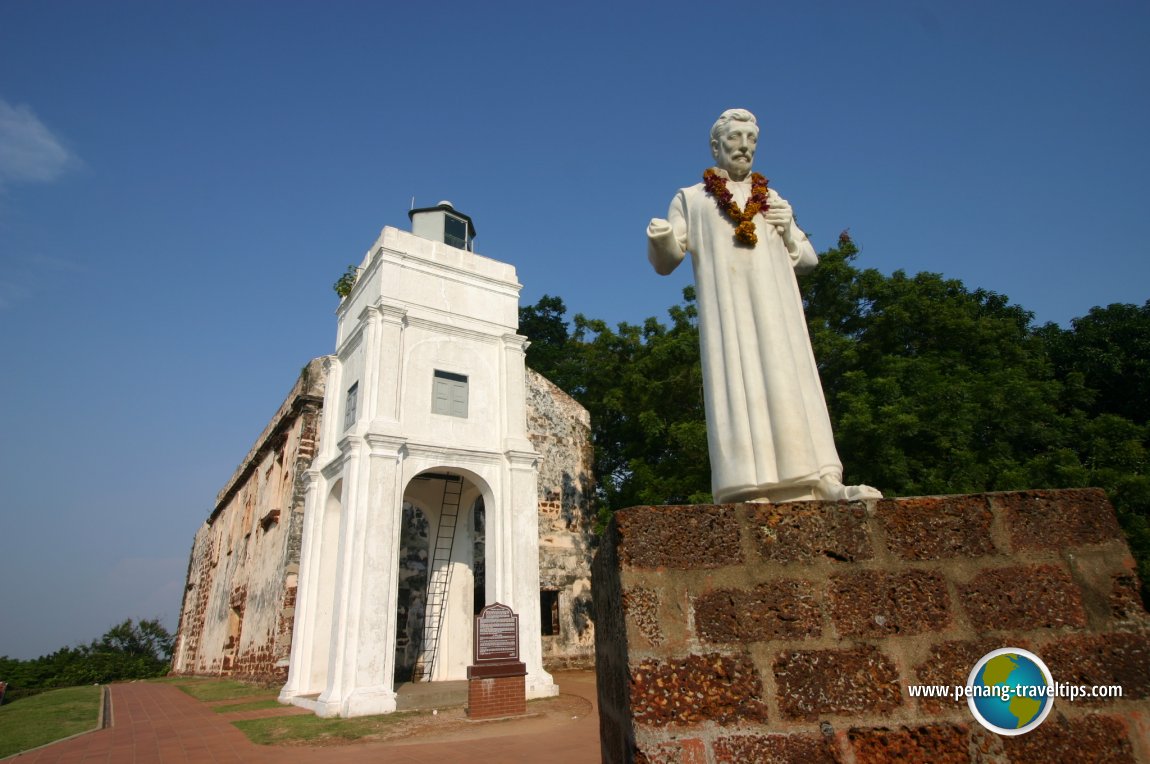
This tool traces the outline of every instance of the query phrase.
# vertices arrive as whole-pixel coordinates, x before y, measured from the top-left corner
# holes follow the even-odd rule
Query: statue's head
[[[755,153],[759,131],[754,114],[744,109],[728,109],[722,113],[711,129],[711,150],[717,165],[728,172],[733,179],[742,180],[750,172]]]

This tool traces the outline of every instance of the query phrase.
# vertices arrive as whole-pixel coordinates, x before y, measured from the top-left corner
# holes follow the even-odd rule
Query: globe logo
[[[1007,647],[995,650],[982,657],[969,675],[966,691],[969,708],[974,716],[984,727],[998,734],[1012,736],[1024,734],[1039,726],[1052,711],[1055,685],[1050,671],[1040,658],[1028,651],[1013,647]]]

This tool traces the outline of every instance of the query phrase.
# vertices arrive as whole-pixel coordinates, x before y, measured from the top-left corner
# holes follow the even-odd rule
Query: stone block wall
[[[285,680],[292,637],[305,489],[302,477],[317,449],[325,376],[322,359],[314,359],[303,370],[289,394],[235,473],[218,495],[211,514],[196,534],[189,562],[188,577],[173,656],[173,673],[226,675],[271,682]]]
[[[591,561],[595,542],[592,468],[594,459],[589,413],[576,401],[540,374],[527,369],[527,435],[539,455],[539,483],[540,587],[558,593],[557,628],[542,637],[544,666],[550,670],[592,666],[594,662],[594,635],[591,594]]]
[[[1150,621],[1139,597],[1134,565],[1104,493],[1090,489],[842,502],[632,508],[618,512],[594,562],[594,585],[603,762],[718,764],[728,762],[1121,762],[1150,761]],[[1058,700],[1043,725],[1021,736],[1002,737],[981,727],[962,700],[911,697],[910,685],[964,685],[978,658],[1002,646],[1026,649],[1041,657],[1058,683],[1123,687],[1122,699]]]

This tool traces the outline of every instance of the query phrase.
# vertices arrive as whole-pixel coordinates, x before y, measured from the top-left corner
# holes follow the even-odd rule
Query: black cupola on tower
[[[455,210],[450,201],[441,201],[435,207],[413,209],[409,211],[409,217],[412,223],[412,233],[423,238],[442,242],[450,246],[473,252],[473,241],[477,233],[470,217]]]

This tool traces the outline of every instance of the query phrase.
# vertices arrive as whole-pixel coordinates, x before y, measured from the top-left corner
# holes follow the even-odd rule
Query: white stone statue
[[[704,392],[713,495],[715,502],[864,499],[881,498],[879,491],[866,485],[845,486],[808,333],[795,274],[807,272],[817,266],[817,255],[804,233],[796,225],[790,204],[768,187],[766,179],[751,170],[759,132],[754,115],[740,108],[725,111],[711,129],[711,150],[718,167],[706,171],[704,182],[678,191],[665,219],[653,219],[648,226],[648,258],[659,275],[670,274],[690,252],[696,282]]]

